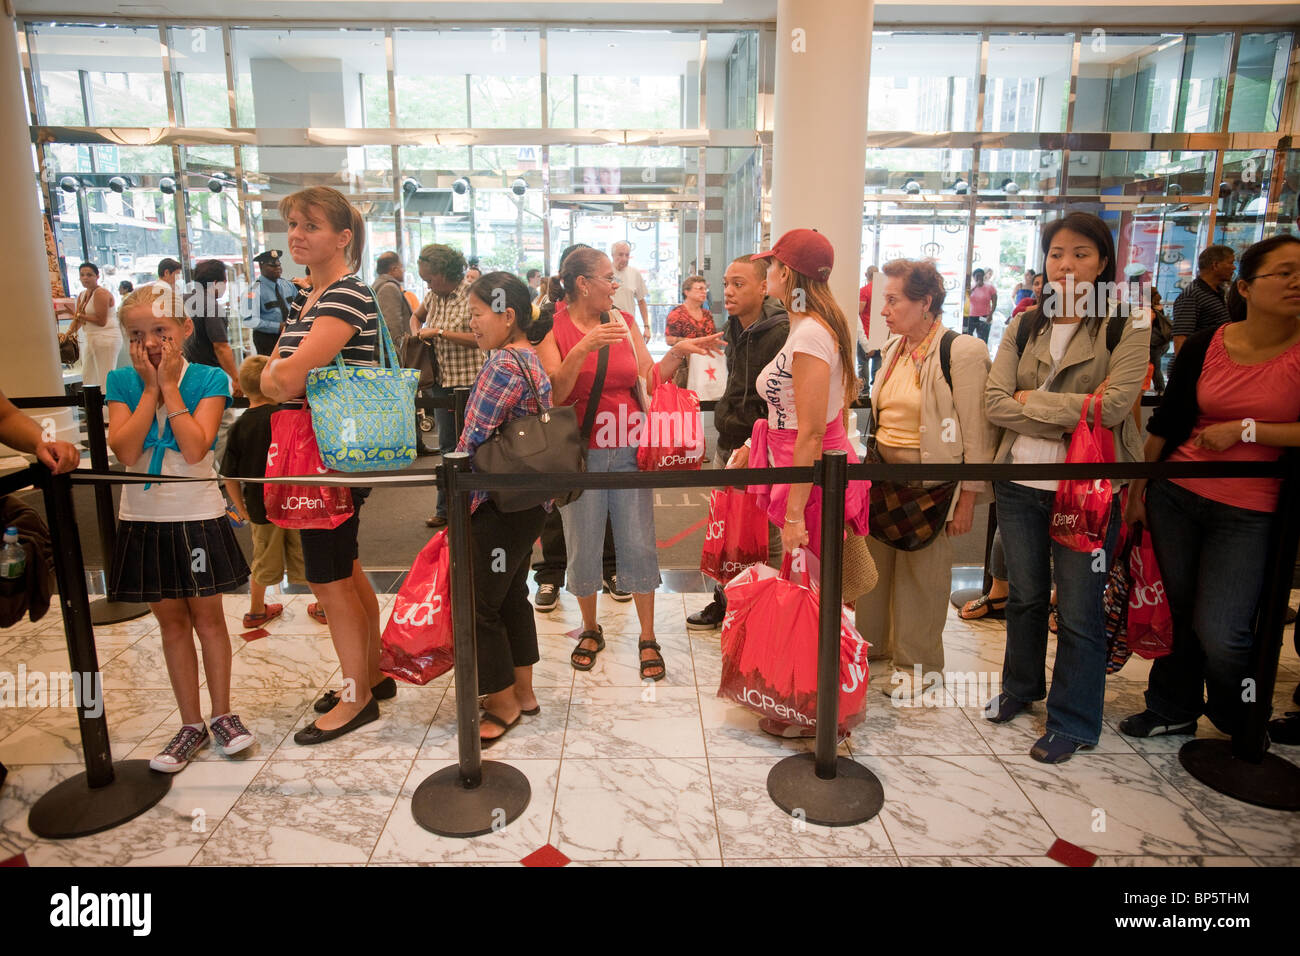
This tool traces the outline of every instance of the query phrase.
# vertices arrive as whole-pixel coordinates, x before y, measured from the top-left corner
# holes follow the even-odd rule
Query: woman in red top
[[[683,302],[672,310],[667,317],[665,339],[668,345],[672,346],[682,339],[713,335],[716,331],[715,323],[709,310],[703,306],[708,294],[707,282],[703,276],[695,275],[686,279],[683,284]]]
[[[1178,479],[1132,482],[1126,520],[1148,524],[1173,619],[1173,653],[1153,662],[1146,694],[1147,709],[1120,722],[1121,733],[1135,737],[1193,733],[1203,712],[1221,732],[1232,735],[1243,723],[1242,681],[1251,674],[1254,636],[1252,624],[1267,563],[1269,535],[1281,480],[1275,478]],[[1241,256],[1237,288],[1247,304],[1246,319],[1190,336],[1180,351],[1161,405],[1149,421],[1145,454],[1147,461],[1276,461],[1284,448],[1300,446],[1300,238],[1281,234],[1253,245]]]
[[[617,286],[611,260],[597,249],[577,248],[562,261],[561,274],[550,280],[549,296],[556,305],[553,327],[537,347],[538,356],[552,384],[553,403],[573,405],[588,437],[587,472],[636,472],[641,410],[637,395],[638,380],[648,383],[654,365],[633,316],[613,308],[613,294]],[[561,511],[568,557],[567,588],[578,598],[584,628],[571,658],[575,670],[591,670],[604,643],[603,631],[596,619],[597,592],[602,584],[601,558],[607,516],[612,527],[617,563],[616,586],[633,593],[641,630],[639,645],[641,678],[658,681],[666,672],[654,631],[654,592],[660,583],[654,526],[654,491],[647,489],[589,489]],[[721,334],[678,341],[658,365],[661,381],[670,378],[690,354],[713,354],[720,346]],[[601,354],[607,348],[608,355],[604,378],[596,398],[596,411],[589,429],[585,424]]]

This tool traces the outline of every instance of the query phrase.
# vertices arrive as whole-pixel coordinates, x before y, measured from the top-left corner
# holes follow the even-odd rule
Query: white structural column
[[[830,288],[855,329],[862,269],[860,248],[862,231],[869,68],[874,6],[872,0],[779,0],[777,19],[772,170],[772,241],[791,228],[812,227],[826,235],[834,247],[835,259]]]
[[[0,110],[0,174],[10,187],[0,191],[0,281],[6,291],[0,315],[0,337],[6,345],[0,352],[0,389],[9,397],[57,396],[64,393],[49,281],[37,181],[34,170],[27,109],[21,83],[22,72],[13,17],[0,15],[0,78]],[[76,441],[75,419],[70,409],[47,409],[29,413],[39,421],[53,419],[59,438]]]

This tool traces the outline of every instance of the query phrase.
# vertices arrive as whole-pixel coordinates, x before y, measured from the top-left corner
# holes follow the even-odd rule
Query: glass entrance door
[[[647,299],[654,340],[662,342],[667,313],[681,302],[681,284],[695,260],[694,236],[684,231],[682,205],[677,203],[554,201],[551,207],[551,251],[555,263],[564,249],[575,243],[584,243],[609,254],[615,242],[626,241],[631,246],[630,264],[641,272],[649,291]]]

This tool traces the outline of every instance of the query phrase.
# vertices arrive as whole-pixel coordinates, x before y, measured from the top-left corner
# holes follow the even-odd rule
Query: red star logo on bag
[[[716,381],[716,373],[717,369],[711,365],[706,368],[706,372],[710,381]]]

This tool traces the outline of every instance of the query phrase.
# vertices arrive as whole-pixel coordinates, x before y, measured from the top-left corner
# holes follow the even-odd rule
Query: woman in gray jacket
[[[994,449],[994,431],[984,412],[984,392],[990,363],[987,347],[976,338],[946,330],[940,318],[945,295],[943,281],[932,262],[901,259],[888,262],[882,270],[884,283],[874,294],[884,296],[882,315],[894,338],[887,346],[871,392],[875,448],[887,463],[955,464],[991,462]],[[911,700],[933,685],[944,664],[943,628],[946,621],[952,553],[950,537],[970,532],[977,494],[989,491],[985,482],[962,482],[952,499],[945,528],[917,550],[899,550],[871,536],[867,545],[881,576],[878,586],[857,602],[857,614],[871,640],[887,653],[891,644],[895,671],[886,692],[896,701]]]
[[[1093,214],[1075,212],[1046,226],[1041,239],[1048,284],[1041,304],[1012,319],[1003,337],[985,389],[988,418],[1003,430],[995,461],[1022,464],[1062,462],[1088,394],[1100,394],[1102,424],[1113,431],[1116,461],[1140,461],[1140,440],[1131,412],[1141,390],[1148,363],[1150,319],[1136,313],[1130,317],[1119,312],[1115,294],[1115,250],[1109,227]],[[995,481],[994,487],[1009,576],[1006,649],[1001,693],[990,702],[985,715],[993,722],[1005,722],[1047,695],[1047,731],[1030,750],[1032,758],[1049,764],[1068,760],[1079,748],[1094,746],[1100,735],[1106,659],[1102,594],[1120,518],[1116,496],[1103,554],[1078,552],[1053,541],[1049,535],[1056,481]],[[1050,697],[1045,686],[1047,623],[1053,564],[1058,591],[1059,633]]]

